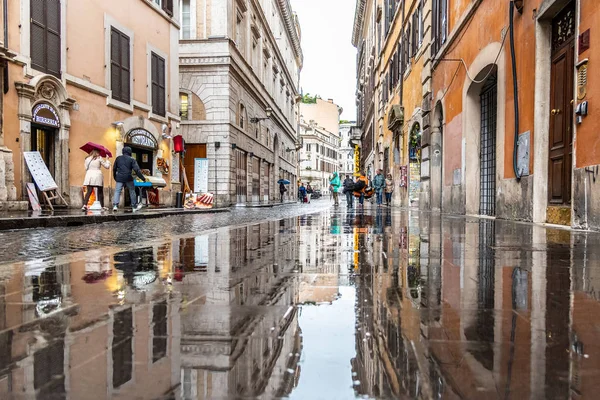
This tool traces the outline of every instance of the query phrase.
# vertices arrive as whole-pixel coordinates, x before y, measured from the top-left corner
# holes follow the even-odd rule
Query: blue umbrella
[[[290,181],[286,179],[281,179],[276,183],[280,184],[284,183],[282,184],[286,185],[290,184]]]

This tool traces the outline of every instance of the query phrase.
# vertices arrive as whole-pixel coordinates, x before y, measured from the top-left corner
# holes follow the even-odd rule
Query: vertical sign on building
[[[354,175],[356,176],[360,176],[360,154],[359,147],[360,146],[356,145],[354,151]]]
[[[208,159],[200,158],[196,158],[194,164],[194,193],[208,193]]]
[[[180,181],[180,164],[179,166],[180,160],[180,155],[176,152],[173,156],[172,160],[171,175],[171,182],[174,183],[179,183]]]

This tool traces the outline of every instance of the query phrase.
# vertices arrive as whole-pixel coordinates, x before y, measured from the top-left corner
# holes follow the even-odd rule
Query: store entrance
[[[137,162],[140,168],[144,172],[149,172],[148,176],[153,174],[153,152],[152,150],[140,148],[135,146],[129,145],[132,150],[132,156]]]
[[[57,129],[35,124],[31,124],[31,151],[36,151],[40,153],[52,176],[55,177],[55,140],[57,133]]]

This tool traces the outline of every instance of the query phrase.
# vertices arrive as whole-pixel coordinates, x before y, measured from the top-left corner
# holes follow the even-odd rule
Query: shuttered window
[[[31,0],[31,54],[32,68],[55,76],[60,78],[61,72],[61,43],[60,28],[61,24],[60,19],[60,0]]]
[[[130,103],[131,94],[130,93],[130,75],[131,71],[130,60],[130,40],[128,36],[114,28],[111,28],[111,82],[112,98],[125,103]]]
[[[162,0],[162,8],[169,16],[173,16],[173,0]]]
[[[166,60],[152,52],[151,57],[152,100],[152,107],[153,113],[162,116],[166,116],[165,103],[165,61]]]

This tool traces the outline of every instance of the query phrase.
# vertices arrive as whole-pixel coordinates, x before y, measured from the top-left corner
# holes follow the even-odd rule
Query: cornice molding
[[[357,47],[358,45],[360,33],[364,22],[364,14],[365,10],[366,0],[357,0],[355,12],[354,24],[352,38],[352,43],[354,47]]]
[[[292,47],[298,63],[301,69],[303,65],[303,56],[300,39],[296,28],[295,17],[290,4],[290,0],[277,0],[277,3],[282,14],[286,28],[288,34],[292,43]]]

